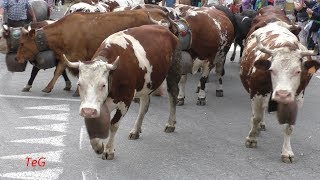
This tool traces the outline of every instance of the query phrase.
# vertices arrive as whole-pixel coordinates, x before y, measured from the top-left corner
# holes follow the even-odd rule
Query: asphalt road
[[[319,112],[320,100],[319,89],[320,81],[319,77],[314,76],[307,89],[303,108],[299,110],[298,119],[293,134],[291,142],[295,157],[295,163],[289,164],[282,163],[280,157],[283,140],[282,128],[277,122],[275,114],[267,114],[266,125],[267,130],[259,135],[257,149],[246,149],[244,142],[250,128],[250,106],[249,97],[242,85],[239,78],[239,63],[227,61],[224,79],[224,98],[215,97],[214,73],[210,73],[210,81],[207,85],[207,105],[202,107],[196,106],[196,99],[195,88],[200,75],[189,76],[187,87],[187,98],[184,106],[177,108],[177,123],[175,132],[168,134],[163,132],[168,115],[168,97],[152,97],[150,107],[143,124],[140,139],[136,140],[128,140],[129,132],[133,126],[138,110],[138,104],[133,104],[121,123],[116,138],[115,145],[116,151],[114,160],[101,160],[91,149],[82,118],[78,115],[79,99],[72,97],[77,79],[70,75],[73,87],[71,92],[63,91],[64,83],[60,77],[53,91],[49,94],[41,92],[53,75],[53,69],[41,70],[35,81],[31,92],[21,92],[29,77],[32,67],[29,63],[25,72],[13,73],[7,71],[3,54],[0,55],[0,179],[61,179],[65,180],[118,179],[237,179],[320,179],[320,133]]]

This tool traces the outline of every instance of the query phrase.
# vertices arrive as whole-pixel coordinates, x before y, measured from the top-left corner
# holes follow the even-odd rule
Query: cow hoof
[[[216,97],[223,97],[223,90],[216,90]]]
[[[260,124],[260,129],[258,130],[262,131],[266,131],[266,127],[265,124]]]
[[[288,155],[290,156],[284,155],[281,156],[282,162],[290,164],[294,162],[294,156],[292,156]]]
[[[232,63],[234,61],[235,57],[231,57],[230,60]]]
[[[30,85],[26,85],[22,90],[22,92],[29,92],[32,86]]]
[[[206,105],[206,98],[198,98],[197,103],[195,103],[199,106],[203,106]]]
[[[138,132],[136,133],[130,133],[129,136],[129,140],[134,140],[139,139],[139,133]]]
[[[102,158],[104,160],[110,160],[114,159],[114,153],[109,153],[111,154],[105,153],[103,153]]]
[[[70,81],[66,81],[66,85],[64,89],[62,90],[69,91],[70,91],[72,86]]]
[[[72,96],[75,97],[79,97],[80,96],[77,90]]]
[[[133,102],[138,103],[140,102],[140,99],[139,98],[135,98],[134,97]]]
[[[200,89],[200,87],[197,87],[196,92],[197,93],[199,93]]]
[[[171,133],[175,131],[175,126],[166,125],[165,130],[163,130],[167,133]]]
[[[95,150],[95,153],[98,154],[102,154],[104,149],[102,145],[102,148],[98,150]]]
[[[46,88],[43,89],[42,92],[49,93],[51,92],[51,89],[46,87]]]
[[[177,101],[177,106],[183,106],[184,104],[184,98],[178,98]]]
[[[253,140],[247,139],[245,143],[246,147],[249,148],[257,148],[257,140]]]

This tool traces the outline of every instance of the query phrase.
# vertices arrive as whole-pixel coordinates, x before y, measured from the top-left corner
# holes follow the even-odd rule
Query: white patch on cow
[[[127,105],[123,102],[119,102],[118,104],[117,102],[117,106],[120,111],[121,111],[123,117],[125,115],[128,110],[128,106],[125,106]]]
[[[206,97],[206,93],[205,90],[200,89],[198,94],[198,98],[205,98]]]
[[[196,58],[193,63],[192,72],[192,74],[196,74],[200,67],[202,67],[204,63],[204,60],[199,60],[201,59]]]
[[[129,44],[128,41],[130,41],[132,45],[132,47],[134,51],[135,56],[136,56],[139,63],[139,67],[143,70],[146,70],[146,73],[144,77],[145,81],[143,87],[141,91],[136,93],[134,97],[139,97],[141,93],[142,94],[147,94],[151,92],[151,91],[147,86],[148,83],[152,84],[151,79],[152,68],[154,68],[150,65],[149,61],[146,56],[146,53],[143,47],[137,39],[136,39],[132,36],[125,33],[127,31],[121,31],[110,36],[105,40],[106,46],[108,48],[111,44],[115,44],[120,46],[125,49],[126,49]]]
[[[186,11],[186,16],[197,16],[198,14],[199,13],[193,10],[190,9]]]

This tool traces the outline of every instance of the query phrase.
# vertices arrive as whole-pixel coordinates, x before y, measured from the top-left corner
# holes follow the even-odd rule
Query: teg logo
[[[40,166],[40,167],[44,167],[46,164],[46,158],[42,157],[41,157],[37,159],[33,159],[30,157],[25,158],[27,159],[27,167],[29,167],[29,165],[33,167]]]

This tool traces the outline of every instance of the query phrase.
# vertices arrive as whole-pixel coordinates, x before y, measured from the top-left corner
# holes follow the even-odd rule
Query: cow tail
[[[181,59],[182,61],[181,54],[181,46],[179,45],[174,51],[173,53],[171,66],[170,66],[168,74],[166,79],[167,81],[167,90],[170,96],[171,95],[173,98],[174,104],[178,103],[177,102],[177,98],[179,91],[178,83],[179,83],[181,76],[182,71],[181,64]]]

